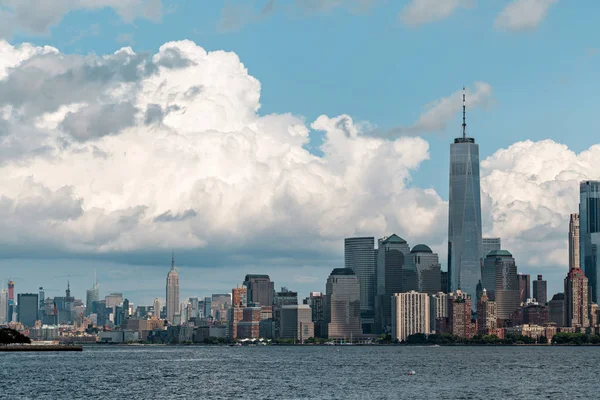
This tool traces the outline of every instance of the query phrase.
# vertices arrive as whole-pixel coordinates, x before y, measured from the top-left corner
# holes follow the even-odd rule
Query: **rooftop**
[[[491,250],[487,255],[487,257],[494,257],[505,256],[512,257],[512,255],[509,251],[505,250]]]
[[[382,243],[399,243],[403,244],[407,243],[406,241],[397,235],[396,234],[392,234],[392,235],[388,237],[385,237],[382,239]]]
[[[431,248],[426,245],[422,244],[418,244],[412,248],[411,253],[433,253],[431,249]]]
[[[347,276],[351,275],[355,275],[354,271],[350,268],[335,268],[331,273],[330,275],[347,275]]]

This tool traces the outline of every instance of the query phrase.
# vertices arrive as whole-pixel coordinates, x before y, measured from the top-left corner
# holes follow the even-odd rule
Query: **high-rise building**
[[[338,339],[351,339],[360,337],[362,334],[362,327],[360,315],[360,284],[358,278],[350,268],[336,268],[331,273],[327,280],[326,287],[326,301],[325,316],[329,338]]]
[[[105,303],[106,307],[115,309],[113,308],[123,303],[123,297],[122,293],[110,293],[109,295],[105,296]]]
[[[176,268],[174,262],[174,255],[172,255],[172,263],[171,268],[167,276],[166,283],[166,318],[172,325],[175,321],[175,316],[179,314],[180,300],[180,289],[179,276]]]
[[[14,281],[10,281],[9,279],[7,286],[8,286],[8,301],[14,303],[14,289],[15,285]]]
[[[274,299],[272,313],[273,311],[273,316],[275,332],[273,333],[274,337],[281,337],[282,332],[281,329],[282,314],[282,310],[284,306],[298,305],[298,296],[297,292],[290,291],[286,288],[282,288],[281,291],[276,293]],[[312,322],[312,315],[311,320]]]
[[[497,238],[483,237],[482,240],[483,256],[484,260],[485,258],[489,252],[496,250],[501,250],[501,238]]]
[[[549,321],[555,323],[559,327],[565,326],[565,313],[564,306],[565,302],[564,293],[556,293],[548,303],[548,307]]]
[[[212,312],[212,297],[205,297],[204,300],[204,318],[209,318],[213,317]]]
[[[431,248],[422,244],[412,247],[410,254],[410,260],[416,271],[417,281],[417,291],[421,293],[433,294],[438,293],[441,289],[441,266],[439,262],[438,254],[432,252]]]
[[[580,264],[583,269],[591,287],[591,292],[590,294],[592,301],[598,303],[599,297],[597,292],[600,272],[600,259],[597,255],[597,249],[600,248],[600,181],[585,181],[580,183],[580,200],[579,211],[580,233]]]
[[[312,315],[310,305],[295,305],[283,305],[281,309],[281,321],[279,337],[285,339],[293,339],[300,343],[304,343],[309,338],[314,336],[314,324],[312,321]]]
[[[533,298],[535,298],[538,303],[544,305],[547,301],[547,282],[542,279],[542,275],[537,275],[537,280],[533,280]]]
[[[497,314],[497,318],[501,320],[509,320],[511,315],[519,308],[520,302],[520,297],[517,267],[514,259],[511,253],[505,250],[492,251],[487,255],[485,263],[490,263],[489,259],[493,259],[495,268],[495,296],[493,300],[496,300]]]
[[[567,275],[564,282],[565,290],[564,294],[565,304],[564,308],[565,312],[565,326],[570,327],[575,327],[584,328],[589,326],[588,291],[588,280],[581,269],[571,269]]]
[[[247,288],[244,286],[232,289],[232,306],[235,307],[246,307],[247,305]]]
[[[39,299],[38,294],[27,293],[23,294],[19,294],[17,304],[17,314],[18,322],[22,323],[26,327],[34,327],[36,322],[39,318]]]
[[[38,304],[38,310],[41,312],[45,311],[44,310],[45,292],[43,287],[39,287],[38,296],[39,303]]]
[[[227,316],[227,312],[231,305],[232,300],[230,294],[212,294],[211,307],[213,316],[216,321],[222,321],[226,320]]]
[[[448,272],[446,271],[441,271],[441,291],[445,293],[448,293],[449,287]]]
[[[441,332],[444,324],[441,323],[448,317],[448,294],[443,292],[439,292],[435,294],[430,296],[430,329],[437,333]]]
[[[569,270],[581,267],[580,260],[580,218],[578,213],[574,213],[570,215],[569,230],[568,238],[569,246]]]
[[[456,336],[471,339],[475,334],[475,326],[471,318],[472,308],[471,301],[471,296],[467,293],[458,290],[449,294],[448,295],[448,320],[447,331]]]
[[[496,302],[488,298],[487,294],[485,289],[483,289],[483,293],[478,303],[477,308],[478,328],[479,332],[485,334],[489,334],[494,331],[497,327],[497,313]]]
[[[529,274],[525,274],[519,273],[517,279],[518,277],[519,294],[519,298],[521,303],[526,303],[528,299],[532,298],[531,297],[530,288],[531,287],[530,282],[530,276]]]
[[[249,305],[272,306],[274,294],[274,283],[270,281],[269,275],[251,274],[247,274],[243,283],[243,284],[247,289],[247,300]]]
[[[96,311],[93,307],[95,303],[99,301],[99,286],[97,281],[96,279],[92,288],[87,290],[86,293],[86,308],[85,315],[88,316],[92,314],[96,313]]]
[[[159,298],[155,298],[153,302],[153,316],[154,318],[159,319],[161,318],[161,304]]]
[[[327,329],[325,321],[325,313],[324,304],[325,296],[320,292],[310,292],[309,297],[306,302],[311,308],[312,318],[314,325],[315,337],[323,337],[327,335]]]
[[[4,324],[8,322],[8,291],[5,289],[1,289],[0,292],[0,324]]]
[[[474,139],[466,136],[466,126],[465,112],[466,108],[465,97],[463,92],[463,114],[462,137],[456,138],[450,148],[449,218],[448,233],[448,266],[450,285],[452,291],[459,289],[475,297],[477,284],[481,279],[481,263],[483,256],[481,216],[479,156],[479,148]]]
[[[420,293],[413,291],[405,293],[397,293],[393,295],[391,303],[392,307],[392,337],[400,342],[404,341],[411,335],[418,333],[429,334],[431,330],[430,327],[430,299],[428,293]]]
[[[344,246],[345,268],[349,268],[353,270],[360,282],[360,288],[361,318],[363,325],[363,329],[366,333],[374,323],[375,313],[374,308],[375,304],[376,286],[376,261],[374,255],[374,237],[356,237],[354,238],[346,238],[344,242]]]

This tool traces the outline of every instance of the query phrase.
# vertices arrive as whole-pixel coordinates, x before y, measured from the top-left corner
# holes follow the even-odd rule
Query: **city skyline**
[[[344,265],[341,238],[397,234],[413,244],[425,243],[438,255],[442,270],[447,270],[448,143],[460,134],[461,86],[466,86],[469,124],[479,145],[483,236],[503,238],[503,246],[515,256],[521,272],[546,277],[549,293],[559,292],[568,261],[564,230],[570,214],[578,212],[579,181],[599,179],[596,104],[598,55],[593,15],[567,2],[546,2],[537,12],[499,3],[450,8],[437,15],[435,5],[415,6],[420,1],[374,2],[358,13],[345,1],[320,9],[276,6],[268,16],[260,17],[260,0],[240,14],[258,17],[236,22],[232,9],[218,2],[186,2],[155,1],[152,9],[100,0],[95,8],[69,6],[36,10],[37,20],[19,3],[11,4],[0,18],[16,17],[0,31],[0,122],[2,133],[2,229],[12,234],[1,237],[0,280],[14,279],[24,292],[36,293],[42,283],[49,295],[62,295],[67,280],[71,280],[75,297],[84,299],[95,268],[102,287],[130,293],[135,302],[151,303],[164,276],[165,253],[174,247],[181,270],[195,284],[181,287],[182,298],[228,290],[227,276],[247,272],[269,273],[275,281],[304,293],[320,288],[330,269]]]

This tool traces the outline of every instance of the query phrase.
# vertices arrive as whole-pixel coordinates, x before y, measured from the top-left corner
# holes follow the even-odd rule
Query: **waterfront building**
[[[517,277],[518,281],[519,291],[519,295],[520,303],[524,303],[528,302],[526,301],[531,298],[530,287],[531,287],[530,282],[530,276],[529,274],[525,274],[519,273]]]
[[[564,293],[556,293],[548,303],[548,307],[549,321],[555,323],[559,327],[564,327],[565,325]]]
[[[495,250],[501,250],[501,238],[495,237],[497,238],[484,237],[482,238],[483,256],[484,260],[488,253]]]
[[[315,337],[323,337],[327,336],[327,329],[325,319],[325,296],[320,292],[310,292],[310,294],[305,303],[311,307],[312,321],[314,324],[314,331]]]
[[[477,307],[478,329],[479,332],[485,334],[490,334],[496,330],[497,326],[497,309],[496,302],[488,298],[486,289],[483,289],[483,292],[478,303]]]
[[[443,292],[439,292],[430,296],[430,328],[432,332],[438,333],[442,331],[443,326],[445,326],[444,322],[448,317],[448,295]]]
[[[584,328],[589,326],[588,291],[588,280],[581,269],[571,269],[567,275],[564,282],[565,292],[564,291],[565,304],[564,308],[565,312],[565,326],[569,327]]]
[[[596,249],[600,247],[600,208],[598,205],[600,202],[600,181],[585,181],[580,183],[580,203],[579,207],[580,239],[580,265],[582,266],[591,288],[590,296],[592,301],[598,303],[599,297],[597,292],[600,272],[600,259],[597,255]],[[564,294],[567,298],[567,293]]]
[[[520,299],[519,286],[516,263],[511,253],[505,250],[490,252],[486,258],[486,262],[490,259],[494,259],[495,271],[495,298],[497,309],[497,318],[505,321],[509,320],[511,315],[520,307]]]
[[[364,332],[370,332],[375,321],[376,272],[376,265],[374,241],[374,237],[356,237],[352,238],[346,238],[344,242],[344,252],[345,268],[351,268],[359,279],[360,285],[361,320]]]
[[[460,337],[472,339],[475,333],[475,325],[471,318],[472,311],[471,296],[467,293],[458,290],[448,295],[448,315],[447,332]]]
[[[406,340],[408,336],[418,333],[429,334],[431,330],[430,327],[430,301],[428,293],[420,293],[413,291],[405,293],[397,293],[392,296],[392,331],[392,338],[401,342]]]
[[[247,289],[247,300],[249,304],[254,302],[254,305],[267,306],[272,306],[274,294],[274,283],[270,281],[269,275],[251,274],[247,274],[243,283],[243,284]]]
[[[449,212],[448,237],[448,268],[451,291],[461,290],[472,296],[476,296],[476,287],[481,278],[481,261],[483,257],[481,215],[479,152],[479,148],[473,137],[467,137],[465,112],[466,108],[465,97],[463,93],[463,113],[462,136],[455,139],[450,147]]]
[[[537,301],[539,303],[544,305],[547,301],[547,281],[543,280],[542,275],[537,275],[537,280],[533,280],[533,296]]]
[[[172,258],[171,268],[167,275],[166,284],[166,318],[169,323],[174,324],[175,322],[175,316],[179,315],[180,301],[180,285],[178,272],[175,266],[174,259],[174,255],[173,253]]]
[[[580,219],[578,213],[574,213],[570,215],[569,230],[568,238],[569,248],[569,270],[581,267],[580,259]]]
[[[276,293],[274,298],[273,309],[272,309],[274,324],[274,332],[271,334],[275,337],[281,337],[282,333],[281,329],[282,315],[282,310],[284,306],[298,305],[298,296],[297,292],[290,291],[286,288],[282,288],[281,291]],[[311,316],[311,323],[312,321],[312,314]]]
[[[293,339],[300,343],[304,343],[309,338],[314,336],[314,324],[312,321],[312,313],[309,305],[295,305],[283,305],[281,309],[280,332],[280,338],[285,339]]]
[[[438,254],[433,252],[428,246],[421,244],[412,247],[410,254],[410,260],[416,271],[417,283],[417,287],[416,291],[423,293],[432,294],[438,293],[441,289],[441,266],[439,262]]]
[[[362,336],[362,327],[360,315],[360,284],[358,278],[354,273],[352,269],[346,268],[336,268],[331,273],[327,280],[326,287],[326,301],[325,316],[327,327],[328,337],[334,339],[350,339]]]
[[[17,309],[17,314],[18,322],[22,323],[26,327],[34,327],[37,320],[39,320],[39,300],[38,294],[26,293],[22,294],[18,294]]]
[[[246,307],[242,309],[242,317],[241,321],[237,322],[237,339],[249,339],[260,338],[261,308],[262,307]]]

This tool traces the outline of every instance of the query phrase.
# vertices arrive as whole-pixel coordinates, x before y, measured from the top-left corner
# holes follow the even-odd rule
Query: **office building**
[[[40,315],[44,312],[44,311],[45,291],[43,287],[39,287],[38,295],[38,299],[39,303],[38,304],[38,308]]]
[[[166,318],[169,323],[174,324],[175,322],[175,316],[179,315],[180,299],[180,287],[178,271],[175,267],[174,260],[174,255],[172,255],[172,261],[171,268],[167,276],[166,283]]]
[[[114,308],[118,305],[119,305],[123,303],[123,297],[122,293],[110,293],[109,295],[105,296],[105,303],[106,307],[115,309]]]
[[[571,269],[565,278],[564,285],[565,289],[564,296],[565,302],[564,306],[565,314],[565,326],[569,327],[584,328],[589,326],[588,289],[588,280],[581,269]]]
[[[237,339],[252,339],[261,337],[260,336],[261,308],[262,307],[246,307],[241,309],[241,314],[242,318],[241,321],[237,322]],[[235,318],[238,318],[237,314]]]
[[[445,293],[448,293],[449,287],[448,272],[446,271],[441,271],[441,291]]]
[[[344,242],[344,248],[345,268],[351,268],[358,278],[360,283],[360,288],[361,318],[363,325],[363,331],[368,332],[374,323],[375,313],[374,309],[375,305],[376,285],[376,262],[374,254],[374,237],[356,237],[354,238],[346,238]]]
[[[283,289],[275,294],[272,312],[273,313],[274,331],[272,334],[275,337],[281,337],[282,331],[281,333],[282,310],[284,306],[298,305],[298,296],[297,292],[290,291],[286,288],[281,288]],[[312,322],[312,315],[311,320]]]
[[[471,296],[467,293],[458,290],[448,295],[448,315],[447,332],[462,338],[472,338],[475,334],[475,325],[471,318],[472,311]]]
[[[358,278],[350,268],[336,268],[331,273],[327,280],[326,287],[326,306],[325,317],[327,325],[328,337],[332,339],[351,339],[360,337],[362,334],[362,327],[360,315],[360,284]]]
[[[569,270],[581,267],[580,258],[580,221],[578,213],[574,213],[570,215],[569,230],[568,238],[569,248]]]
[[[495,274],[495,283],[494,298],[488,295],[493,300],[496,302],[497,312],[497,318],[501,320],[508,321],[510,317],[520,306],[520,294],[517,267],[514,259],[511,253],[505,250],[492,251],[488,254],[484,263],[484,278],[485,280],[489,271],[489,266],[493,263]]]
[[[479,148],[474,139],[466,136],[466,125],[465,112],[466,108],[465,97],[463,93],[463,114],[462,137],[456,138],[450,146],[449,214],[448,237],[448,268],[450,284],[450,289],[454,291],[459,289],[474,297],[476,293],[476,287],[481,278],[481,261],[483,257],[481,215],[479,157]]]
[[[559,327],[565,327],[564,293],[556,293],[548,303],[548,308],[549,322],[553,322]]]
[[[203,309],[204,307],[204,318],[209,319],[209,318],[213,318],[212,311],[212,297],[205,297],[204,300]]]
[[[96,281],[91,289],[86,290],[86,308],[85,315],[88,316],[92,314],[95,314],[96,312],[93,308],[94,303],[95,303],[99,301],[99,287],[97,281]]]
[[[439,262],[438,254],[432,252],[431,248],[422,244],[412,247],[410,254],[410,260],[416,271],[417,283],[417,291],[421,293],[433,294],[438,293],[441,289],[441,266]]]
[[[26,327],[34,327],[36,322],[39,318],[39,299],[38,294],[24,293],[26,294],[19,294],[17,304],[17,312],[18,322],[22,323]]]
[[[448,317],[448,295],[443,292],[439,292],[430,296],[430,328],[432,332],[438,333],[442,331],[444,326],[445,326],[444,322]]]
[[[0,324],[4,324],[8,322],[8,291],[5,289],[1,289],[0,292]]]
[[[483,258],[485,258],[489,252],[496,250],[501,250],[501,238],[497,238],[483,237],[482,240],[483,254]]]
[[[392,331],[392,338],[401,342],[406,340],[409,336],[418,333],[429,334],[431,330],[430,327],[430,299],[428,294],[413,291],[405,293],[397,293],[392,296]]]
[[[247,289],[244,285],[240,287],[232,289],[232,306],[235,307],[246,307],[247,305]]]
[[[598,265],[600,260],[597,256],[597,248],[600,247],[600,208],[598,205],[600,201],[600,181],[585,181],[580,183],[580,204],[579,208],[580,238],[580,265],[582,266],[591,288],[590,296],[593,302],[598,303],[597,284],[599,280],[600,269]],[[566,298],[568,293],[565,293]]]
[[[274,283],[270,281],[270,277],[268,275],[252,274],[247,274],[243,283],[243,284],[247,289],[247,300],[249,305],[251,304],[261,306],[272,306],[274,294]]]
[[[212,314],[215,321],[225,321],[227,318],[227,312],[231,306],[232,299],[230,294],[212,294],[211,306]]]
[[[161,304],[159,299],[157,298],[155,298],[153,302],[153,317],[156,319],[160,319],[161,317]]]
[[[477,306],[478,329],[480,333],[485,334],[490,334],[496,330],[497,326],[497,311],[496,302],[488,298],[487,293],[485,289],[483,289],[483,292]]]
[[[547,303],[547,282],[542,279],[542,275],[537,275],[537,280],[533,280],[533,298],[535,298],[538,303],[543,304]]]
[[[303,343],[309,338],[314,336],[314,324],[312,321],[312,313],[309,305],[299,305],[283,305],[281,309],[280,326],[280,333],[279,337],[283,339],[294,339],[296,342]]]
[[[526,303],[529,298],[530,300],[531,296],[530,289],[531,285],[530,284],[530,276],[529,274],[525,274],[519,273],[517,277],[518,278],[519,294],[519,298],[521,303]]]

